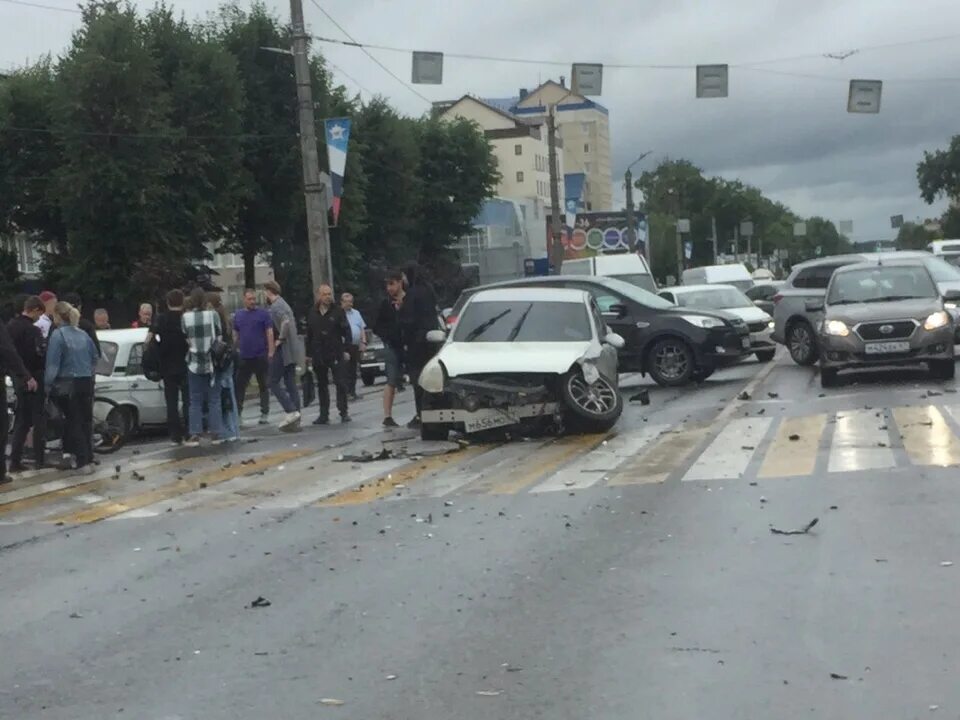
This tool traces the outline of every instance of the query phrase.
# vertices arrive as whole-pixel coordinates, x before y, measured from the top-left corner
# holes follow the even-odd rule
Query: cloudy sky
[[[641,152],[688,158],[709,172],[752,183],[801,214],[854,220],[854,239],[890,238],[889,215],[902,214],[908,219],[938,215],[944,205],[926,206],[919,197],[914,170],[924,150],[945,146],[953,133],[960,133],[960,3],[951,0],[601,0],[592,4],[578,0],[316,0],[344,29],[360,42],[419,49],[549,61],[556,64],[526,64],[446,58],[444,85],[405,87],[357,49],[333,44],[322,46],[339,80],[366,98],[372,93],[385,95],[406,114],[421,115],[430,101],[454,98],[468,92],[483,96],[508,96],[548,78],[568,75],[571,62],[687,66],[678,69],[606,68],[601,102],[610,109],[614,170],[617,175]],[[60,53],[78,22],[76,13],[23,6],[0,0],[0,68],[13,68],[46,52]],[[885,80],[880,115],[846,114],[847,82],[853,77]],[[727,99],[695,100],[693,64],[729,63],[730,95]],[[304,0],[307,23],[316,36],[345,37],[311,0]],[[371,53],[402,79],[410,78],[410,54],[376,50]],[[190,17],[206,14],[220,4],[215,0],[168,0]],[[68,0],[35,0],[40,4],[68,9],[77,7]],[[271,0],[269,4],[285,17],[289,6]],[[822,56],[858,50],[843,61]],[[622,198],[622,189],[615,183],[615,198]]]

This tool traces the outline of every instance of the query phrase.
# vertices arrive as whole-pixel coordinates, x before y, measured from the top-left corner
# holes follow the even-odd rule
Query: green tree
[[[960,135],[954,135],[951,140],[947,150],[925,151],[923,159],[917,166],[917,175],[921,196],[930,205],[939,197],[960,198]]]
[[[896,240],[898,248],[904,250],[923,250],[933,240],[938,238],[939,234],[933,231],[929,230],[922,224],[907,221],[903,223],[899,229]]]

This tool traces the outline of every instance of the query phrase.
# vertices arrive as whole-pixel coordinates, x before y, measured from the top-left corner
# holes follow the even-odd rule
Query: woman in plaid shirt
[[[206,308],[206,299],[204,290],[198,286],[191,292],[188,310],[182,316],[182,326],[188,343],[187,362],[190,405],[188,416],[189,422],[189,438],[185,445],[189,447],[197,447],[200,443],[200,435],[203,429],[203,407],[207,407],[209,432],[215,436],[214,445],[224,441],[220,389],[215,383],[215,371],[210,350],[215,340],[223,337],[220,319],[216,312]]]

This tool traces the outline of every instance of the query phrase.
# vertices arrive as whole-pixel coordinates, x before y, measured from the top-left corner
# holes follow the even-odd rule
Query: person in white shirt
[[[360,312],[354,308],[354,298],[352,294],[346,292],[341,295],[341,306],[345,314],[352,333],[352,342],[345,348],[349,355],[349,362],[347,370],[347,388],[350,400],[357,400],[356,387],[358,368],[362,354],[366,350],[367,338],[367,326]]]

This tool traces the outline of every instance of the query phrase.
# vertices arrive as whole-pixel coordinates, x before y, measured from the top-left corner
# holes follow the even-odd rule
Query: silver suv
[[[778,293],[773,299],[775,304],[773,313],[775,326],[772,335],[774,341],[786,345],[794,362],[800,365],[812,365],[819,359],[819,351],[816,330],[822,319],[822,312],[806,310],[807,300],[823,299],[832,275],[837,268],[856,263],[869,262],[881,262],[885,259],[922,259],[941,292],[960,289],[960,270],[930,253],[922,251],[900,251],[892,252],[838,255],[807,261],[796,265]],[[956,320],[960,312],[951,306],[950,311]]]

